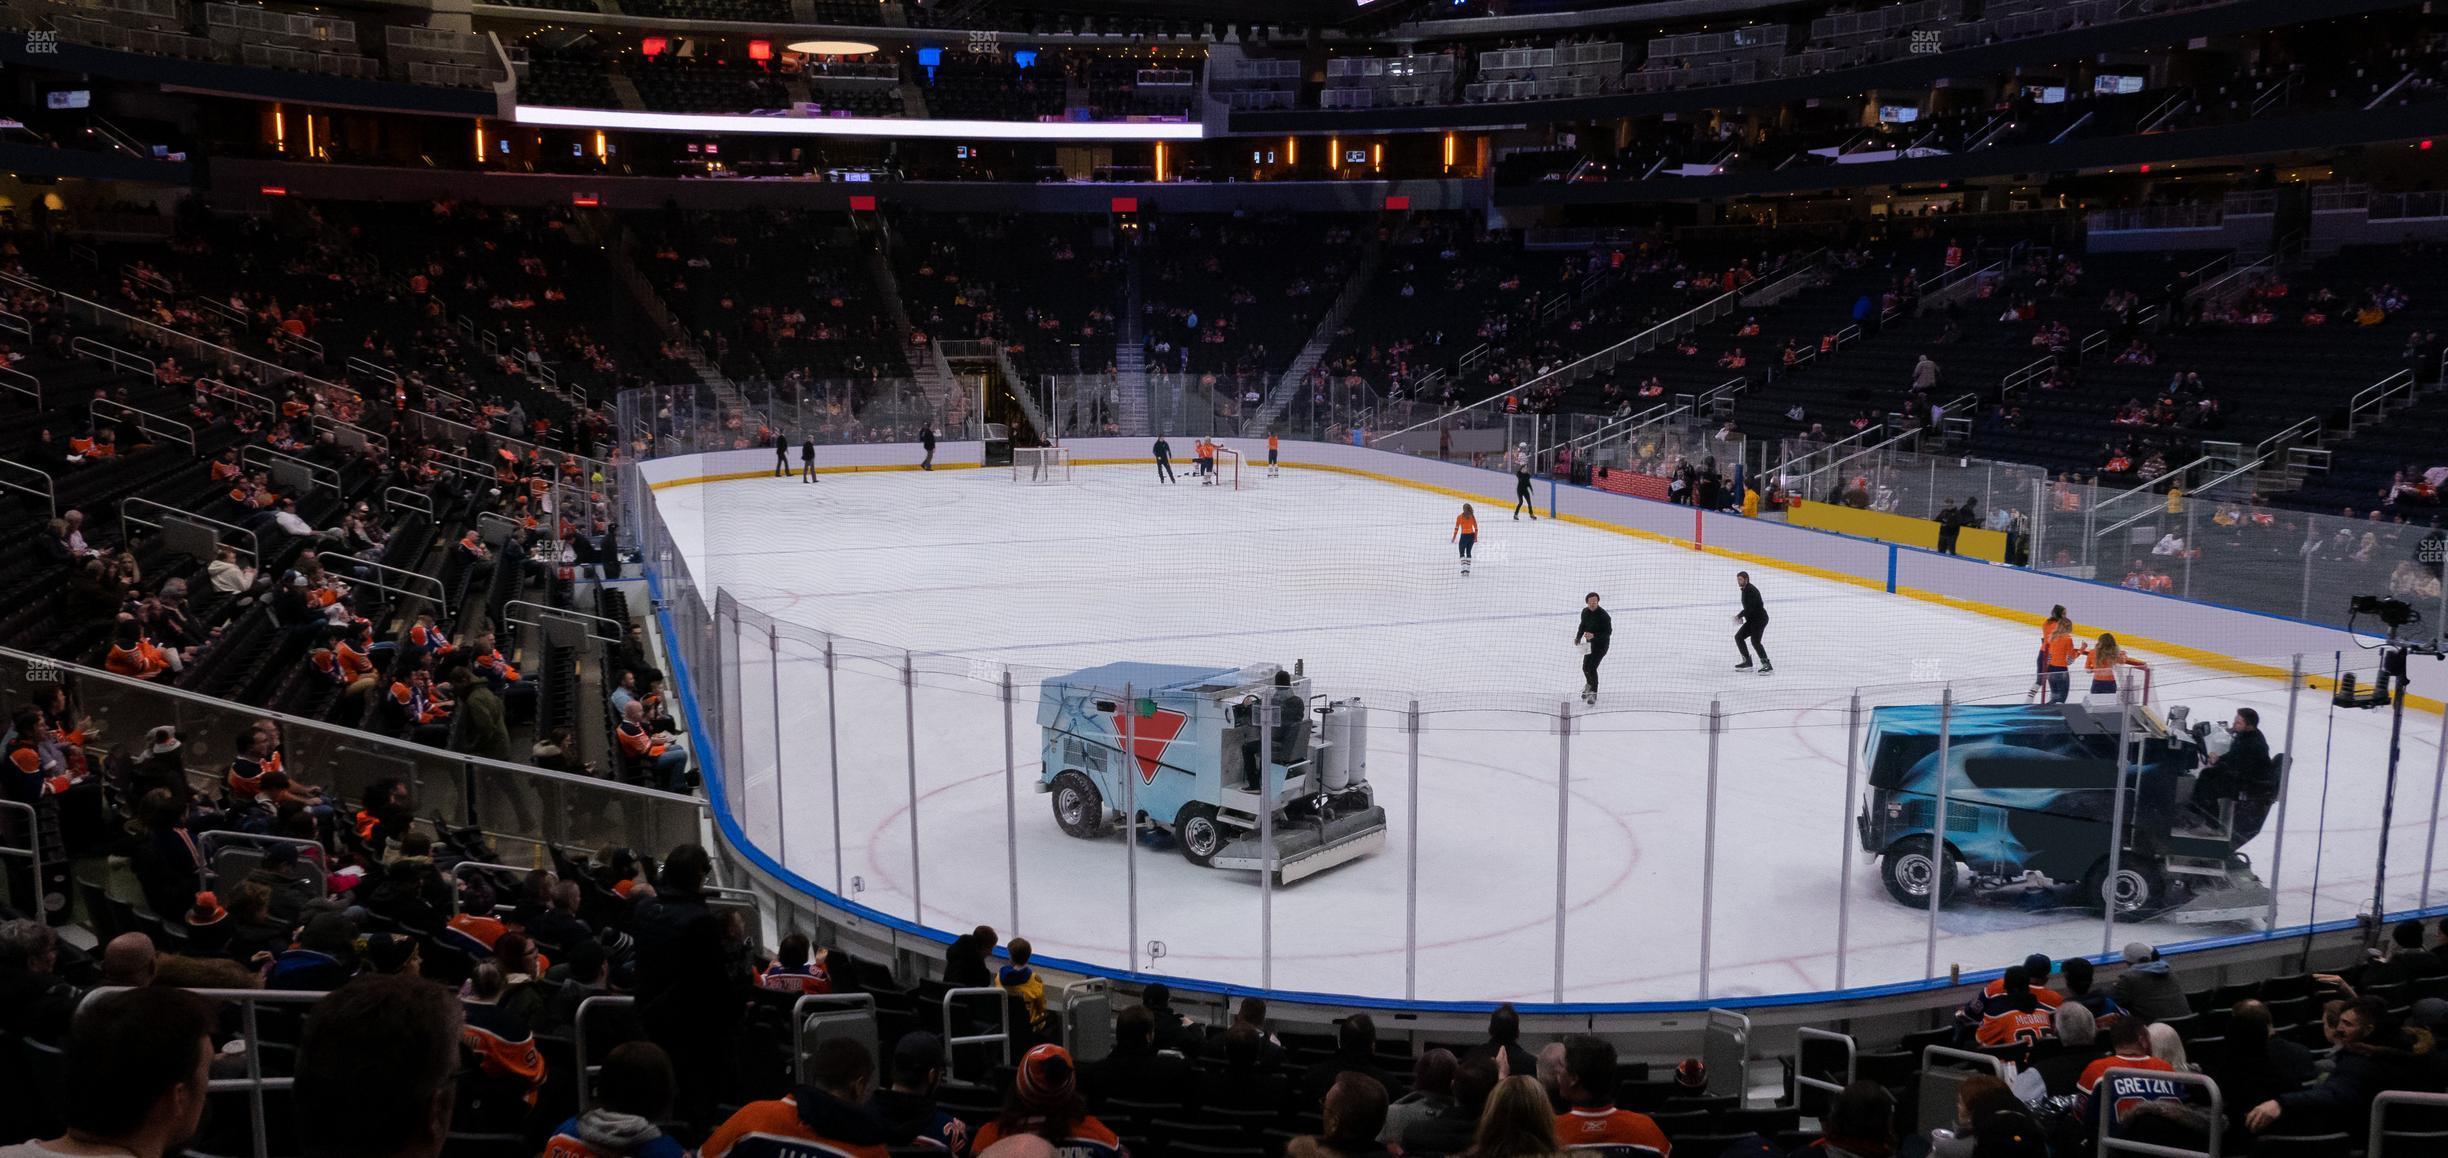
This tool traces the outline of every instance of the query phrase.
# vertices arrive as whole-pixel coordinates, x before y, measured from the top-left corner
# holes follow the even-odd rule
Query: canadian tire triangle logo
[[[1188,722],[1186,714],[1176,711],[1160,709],[1131,721],[1129,733],[1132,755],[1144,785],[1152,783],[1161,764],[1163,754]],[[1125,732],[1121,711],[1117,711],[1113,726],[1115,736],[1123,736]]]

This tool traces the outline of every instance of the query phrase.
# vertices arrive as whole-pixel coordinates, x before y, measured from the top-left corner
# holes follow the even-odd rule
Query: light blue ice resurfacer
[[[1269,663],[1237,668],[1122,662],[1088,668],[1042,681],[1038,720],[1044,738],[1039,791],[1050,793],[1056,821],[1069,835],[1091,840],[1126,822],[1125,803],[1149,826],[1170,834],[1188,861],[1203,866],[1264,871],[1269,859],[1261,842],[1261,815],[1269,798],[1274,804],[1271,832],[1278,883],[1289,883],[1381,849],[1387,822],[1366,781],[1366,709],[1357,698],[1330,701],[1312,694],[1305,675]]]

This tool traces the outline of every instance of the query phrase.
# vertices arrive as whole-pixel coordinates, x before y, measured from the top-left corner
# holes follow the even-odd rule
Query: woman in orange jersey
[[[2070,617],[2063,605],[2055,605],[2044,622],[2039,652],[2036,661],[2036,676],[2031,695],[2032,701],[2052,704],[2065,702],[2069,689],[2069,670],[2071,659],[2080,649],[2073,636]]]
[[[1267,439],[1267,473],[1269,477],[1275,477],[1279,475],[1279,458],[1280,442],[1279,433],[1270,430]]]
[[[2125,653],[2112,634],[2103,633],[2088,650],[2088,667],[2092,677],[2090,695],[2094,697],[2106,696],[2113,698],[2119,694],[2119,667],[2133,667],[2148,672],[2149,664]]]
[[[1472,506],[1466,502],[1455,521],[1453,533],[1449,541],[1456,543],[1458,547],[1462,574],[1467,576],[1470,572],[1473,550],[1478,534],[1478,526]]]

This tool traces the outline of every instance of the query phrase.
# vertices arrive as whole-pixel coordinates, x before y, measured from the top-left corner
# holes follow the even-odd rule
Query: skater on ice
[[[1478,527],[1471,504],[1465,503],[1455,521],[1453,534],[1450,540],[1458,545],[1462,575],[1470,574],[1473,549],[1477,538]]]
[[[1738,627],[1734,638],[1742,658],[1735,671],[1754,669],[1753,648],[1758,649],[1757,670],[1764,675],[1774,671],[1764,644],[1764,632],[1770,620],[1758,588],[1751,583],[1747,571],[1740,571],[1736,576],[1743,608],[1733,618]]]
[[[1171,449],[1169,443],[1161,433],[1156,438],[1152,451],[1161,483],[1177,483],[1171,464]]]
[[[1269,477],[1277,477],[1279,473],[1279,462],[1280,440],[1278,432],[1270,431],[1267,440],[1267,473]]]
[[[1526,442],[1518,444],[1511,456],[1516,482],[1516,503],[1513,514],[1514,521],[1518,521],[1524,508],[1528,508],[1532,521],[1537,521],[1535,502],[1532,496],[1531,460]]]
[[[1593,591],[1586,595],[1575,637],[1576,644],[1581,650],[1585,685],[1582,697],[1585,704],[1594,705],[1598,690],[1598,669],[1607,652],[1611,638],[1611,615],[1601,607],[1599,594]]]
[[[2068,672],[2072,658],[2079,649],[2072,632],[2072,620],[2063,605],[2054,605],[2048,618],[2044,623],[2036,677],[2032,692],[2033,702],[2064,703],[2068,695],[2070,678]]]

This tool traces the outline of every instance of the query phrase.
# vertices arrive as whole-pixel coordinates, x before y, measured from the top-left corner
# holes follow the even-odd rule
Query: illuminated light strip
[[[1192,122],[1096,123],[766,116],[727,114],[684,114],[526,105],[516,105],[515,122],[534,126],[711,134],[829,136],[880,138],[919,138],[1083,141],[1195,140],[1204,138],[1204,124]]]

